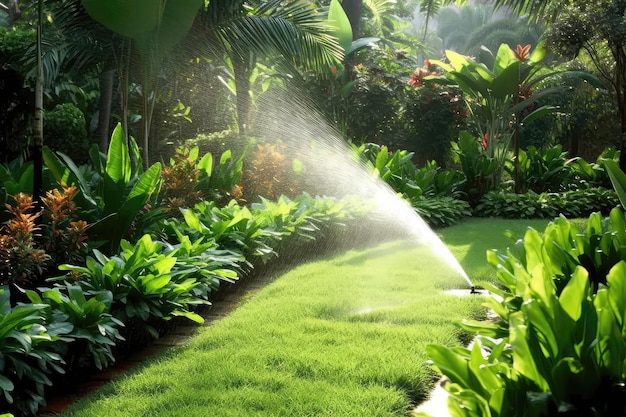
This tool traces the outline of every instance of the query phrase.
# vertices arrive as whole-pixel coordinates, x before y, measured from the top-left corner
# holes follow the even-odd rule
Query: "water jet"
[[[371,227],[388,228],[392,225],[401,231],[402,237],[407,237],[431,248],[441,262],[453,269],[464,281],[470,294],[480,293],[453,255],[437,235],[410,205],[406,200],[400,197],[364,163],[356,159],[353,152],[337,130],[333,129],[307,102],[306,97],[273,93],[260,96],[257,106],[260,110],[256,118],[257,134],[261,137],[279,141],[289,155],[302,161],[305,167],[306,185],[313,188],[302,190],[314,194],[324,194],[340,198],[351,195],[356,195],[363,198],[364,203],[371,207]]]

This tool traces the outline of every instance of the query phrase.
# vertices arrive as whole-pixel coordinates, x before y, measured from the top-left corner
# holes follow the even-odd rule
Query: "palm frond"
[[[509,8],[514,12],[521,16],[524,15],[528,16],[529,20],[537,22],[541,20],[552,22],[558,14],[560,8],[554,6],[570,3],[569,1],[549,0],[494,0],[495,7],[500,8],[504,7]]]
[[[332,27],[327,24],[325,14],[308,1],[296,0],[288,3],[279,0],[251,1],[246,3],[247,14],[231,13],[227,19],[209,22],[216,25],[212,29],[225,49],[244,56],[250,52],[266,56],[270,56],[278,54],[289,58],[294,64],[315,70],[327,69],[343,58],[343,52],[335,38],[330,35]]]

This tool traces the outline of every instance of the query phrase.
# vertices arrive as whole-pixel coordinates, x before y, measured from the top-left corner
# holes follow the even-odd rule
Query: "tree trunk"
[[[611,48],[615,61],[615,89],[621,128],[620,147],[620,151],[621,151],[619,164],[621,169],[626,172],[626,73],[626,48],[619,44],[612,44]]]
[[[43,90],[44,78],[42,56],[41,45],[42,47],[42,23],[43,17],[42,4],[43,0],[38,0],[38,16],[36,46],[37,60],[37,72],[35,90],[35,104],[33,134],[33,166],[34,170],[33,185],[33,201],[38,202],[42,194],[43,182],[43,158],[42,154],[43,146]]]
[[[362,4],[363,0],[343,0],[342,6],[350,22],[353,36],[353,40],[359,39],[360,34],[360,24]]]
[[[251,59],[245,59],[238,55],[234,55],[231,58],[232,62],[236,89],[236,97],[237,121],[240,135],[245,135],[248,129],[248,121],[250,114],[250,96],[249,92],[250,88],[250,68],[252,64]]]
[[[110,125],[111,109],[113,98],[113,91],[115,71],[114,68],[101,73],[99,82],[100,86],[100,97],[99,104],[98,125],[96,135],[96,141],[101,152],[106,153],[107,151],[110,138],[109,127]]]
[[[11,0],[8,5],[3,4],[5,3],[0,3],[0,9],[8,14],[9,20],[9,26],[13,26],[17,20],[21,17],[22,12],[19,8],[18,1],[16,0]]]

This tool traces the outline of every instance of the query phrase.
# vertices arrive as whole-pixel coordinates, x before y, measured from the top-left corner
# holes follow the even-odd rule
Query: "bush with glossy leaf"
[[[531,272],[516,273],[518,302],[514,302],[503,293],[504,298],[500,303],[489,297],[488,305],[508,320],[498,323],[468,323],[465,327],[481,334],[470,348],[450,348],[438,345],[428,345],[427,351],[436,368],[449,377],[451,382],[446,388],[450,394],[448,408],[453,417],[526,416],[533,417],[558,415],[569,416],[606,416],[617,417],[626,415],[626,367],[626,344],[624,314],[626,307],[626,262],[620,261],[607,274],[607,284],[594,293],[586,270],[579,265],[559,295],[552,281],[549,268],[539,262]]]
[[[55,342],[58,338],[51,335],[44,323],[45,310],[49,307],[44,304],[34,304],[11,307],[10,302],[10,294],[7,287],[0,287],[0,394],[0,408],[4,411],[10,411],[20,415],[28,415],[36,413],[39,407],[45,404],[44,395],[44,387],[52,385],[50,378],[51,373],[64,373],[63,361],[56,349]]]
[[[561,215],[571,218],[578,218],[587,216],[596,211],[607,215],[609,211],[620,204],[617,195],[613,190],[599,187],[554,193],[544,193],[538,194],[532,191],[523,194],[501,191],[492,191],[484,195],[474,210],[473,215],[483,217],[498,217],[515,219],[546,218],[554,218]]]
[[[93,251],[93,257],[88,256],[85,266],[61,265],[58,269],[68,271],[79,279],[77,283],[87,295],[96,296],[103,291],[110,291],[112,295],[111,315],[127,325],[126,336],[137,327],[140,332],[132,336],[142,337],[145,331],[154,337],[158,337],[158,332],[154,326],[161,320],[168,320],[176,316],[183,316],[197,322],[204,321],[199,315],[191,311],[195,306],[208,303],[194,296],[192,291],[199,285],[198,281],[182,271],[174,269],[176,258],[172,253],[165,253],[162,244],[154,241],[147,234],[134,245],[126,241],[121,242],[120,254],[109,257],[97,250]]]

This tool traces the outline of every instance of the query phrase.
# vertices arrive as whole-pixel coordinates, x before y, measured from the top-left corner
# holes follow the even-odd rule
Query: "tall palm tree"
[[[483,5],[476,6],[467,6],[462,8],[446,7],[442,9],[437,17],[437,35],[442,39],[444,48],[465,54],[468,41],[468,36],[478,28],[482,27],[491,19],[493,10]]]
[[[250,105],[249,89],[250,85],[250,75],[260,57],[273,57],[279,59],[296,74],[297,68],[322,72],[327,71],[343,59],[343,51],[331,34],[333,27],[328,24],[324,10],[316,8],[312,2],[303,0],[285,2],[281,0],[251,0],[221,1],[211,0],[203,13],[201,23],[207,46],[213,55],[225,54],[229,59],[233,69],[237,93],[237,109],[239,133],[246,134]]]

